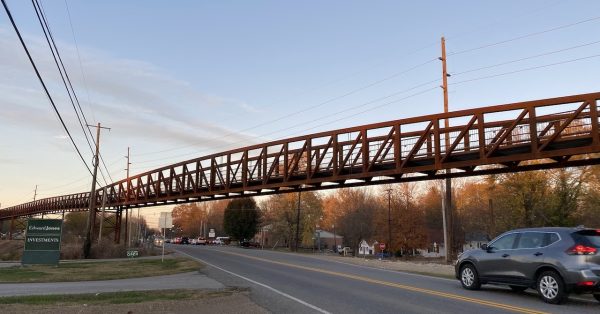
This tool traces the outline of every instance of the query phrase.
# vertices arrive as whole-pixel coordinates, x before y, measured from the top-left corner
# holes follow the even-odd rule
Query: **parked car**
[[[231,242],[229,237],[218,237],[214,240],[214,244],[221,245],[229,245],[230,243]]]
[[[595,299],[600,302],[600,255],[598,251],[600,247],[600,230],[581,228],[532,228],[509,231],[502,234],[488,244],[482,245],[481,249],[469,250],[459,255],[455,268],[457,278],[465,289],[478,290],[482,284],[495,284],[508,285],[513,291],[521,291],[531,288],[537,289],[542,300],[548,303],[559,304],[565,301],[570,293],[592,293]]]
[[[196,244],[199,245],[205,245],[207,244],[207,240],[203,237],[199,237],[197,240]]]
[[[181,244],[182,238],[180,237],[175,237],[172,241],[173,244]]]
[[[190,244],[189,238],[187,237],[182,237],[181,239],[181,243],[179,244]]]

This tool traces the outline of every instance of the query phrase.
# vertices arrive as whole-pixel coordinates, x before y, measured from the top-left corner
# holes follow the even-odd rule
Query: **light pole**
[[[336,237],[335,228],[335,224],[332,224],[333,233],[334,237],[334,250],[333,248],[334,253],[337,253],[337,244]]]

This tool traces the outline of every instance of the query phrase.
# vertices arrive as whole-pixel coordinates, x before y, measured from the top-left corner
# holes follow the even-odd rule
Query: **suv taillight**
[[[565,252],[570,255],[594,255],[597,253],[597,249],[593,247],[578,244],[572,247]]]

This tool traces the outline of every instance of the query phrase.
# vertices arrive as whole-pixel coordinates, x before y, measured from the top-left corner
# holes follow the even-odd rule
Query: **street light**
[[[337,244],[336,237],[335,228],[335,224],[332,224],[333,233],[334,237],[334,253],[337,253]]]

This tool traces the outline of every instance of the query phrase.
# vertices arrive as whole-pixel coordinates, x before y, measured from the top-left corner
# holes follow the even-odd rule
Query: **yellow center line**
[[[539,311],[531,309],[504,304],[480,299],[472,298],[444,292],[427,289],[385,281],[373,279],[367,277],[343,273],[316,268],[304,266],[283,262],[266,259],[228,251],[221,251],[224,253],[243,257],[260,261],[294,268],[341,277],[352,279],[375,284],[397,288],[409,291],[422,293],[467,302],[508,310],[520,313],[535,314],[548,314],[547,312]]]

